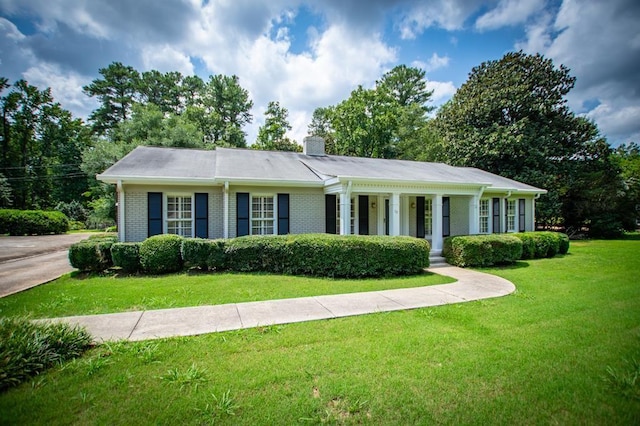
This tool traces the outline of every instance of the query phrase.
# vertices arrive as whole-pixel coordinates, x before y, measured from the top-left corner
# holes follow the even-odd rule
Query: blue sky
[[[245,129],[252,144],[269,101],[276,100],[290,110],[291,136],[300,142],[315,108],[340,103],[358,84],[368,87],[398,63],[423,68],[434,92],[432,106],[442,105],[465,82],[471,69],[484,61],[498,59],[511,50],[540,53],[570,68],[578,83],[566,99],[573,110],[592,119],[613,145],[640,140],[640,13],[640,2],[633,0],[378,0],[360,1],[338,0],[313,1],[293,0],[209,0],[0,0],[0,74],[13,81],[22,78],[42,88],[51,87],[55,98],[76,115],[85,118],[97,104],[82,93],[81,87],[99,76],[98,69],[116,60],[142,71],[153,69],[199,75],[205,79],[212,74],[237,74],[254,102],[254,122]]]

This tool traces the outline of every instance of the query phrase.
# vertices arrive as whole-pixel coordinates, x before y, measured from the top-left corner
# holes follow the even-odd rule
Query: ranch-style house
[[[248,235],[319,233],[374,235],[406,235],[429,240],[435,253],[440,252],[445,236],[530,231],[534,229],[535,201],[545,190],[474,168],[458,167],[437,163],[325,155],[323,138],[306,137],[302,153],[221,148],[202,150],[140,146],[98,176],[98,180],[117,185],[118,232],[120,241],[141,241],[152,235],[170,233],[188,237],[225,238]]]

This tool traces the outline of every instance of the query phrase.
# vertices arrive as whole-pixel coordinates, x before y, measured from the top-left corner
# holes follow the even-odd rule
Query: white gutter
[[[227,180],[224,184],[223,193],[223,238],[228,239],[229,237],[229,183]]]
[[[126,196],[125,194],[123,185],[121,180],[117,180],[117,193],[119,194],[118,199],[118,221],[117,225],[118,235],[118,240],[124,243],[126,234],[125,231],[125,225],[126,221],[125,212],[125,200]]]

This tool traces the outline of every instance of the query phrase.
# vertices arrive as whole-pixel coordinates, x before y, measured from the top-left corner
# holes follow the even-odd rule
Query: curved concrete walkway
[[[413,288],[264,301],[193,307],[58,318],[43,321],[60,321],[85,326],[97,341],[126,339],[134,341],[179,336],[186,336],[264,326],[343,317],[373,313],[421,308],[505,296],[515,291],[515,285],[500,277],[447,265],[430,268],[429,271],[457,279],[454,283]]]

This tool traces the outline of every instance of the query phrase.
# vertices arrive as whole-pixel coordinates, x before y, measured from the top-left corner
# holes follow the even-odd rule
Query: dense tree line
[[[475,67],[451,100],[434,113],[424,71],[401,64],[383,75],[371,89],[359,85],[348,98],[335,105],[317,108],[308,127],[309,134],[323,136],[329,154],[444,162],[455,165],[477,167],[550,190],[537,204],[538,225],[576,230],[588,228],[593,235],[609,236],[636,226],[640,201],[640,147],[632,143],[613,150],[592,122],[571,112],[564,100],[576,81],[567,68],[541,56],[516,52]],[[25,209],[57,207],[76,219],[102,226],[113,222],[115,211],[114,187],[97,182],[95,177],[138,145],[148,145],[212,149],[216,147],[248,147],[244,127],[253,121],[251,110],[254,104],[236,76],[214,75],[205,80],[176,72],[140,71],[117,62],[99,70],[100,76],[82,89],[86,95],[97,99],[100,105],[91,113],[88,125],[74,117],[52,98],[50,89],[40,90],[22,79],[12,84],[0,77],[0,105],[2,116],[0,131],[0,206]],[[300,151],[300,145],[289,137],[288,110],[276,100],[268,103],[253,149]]]

